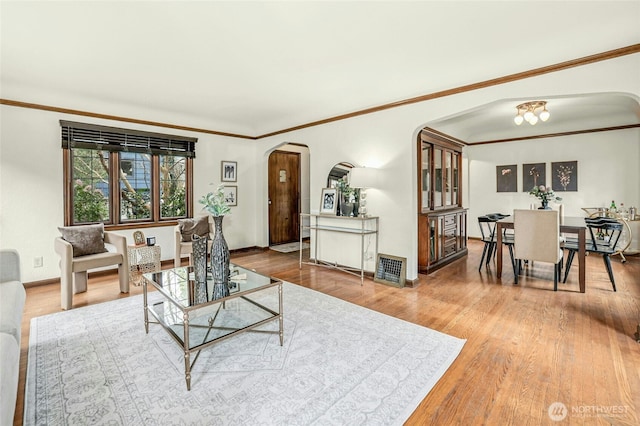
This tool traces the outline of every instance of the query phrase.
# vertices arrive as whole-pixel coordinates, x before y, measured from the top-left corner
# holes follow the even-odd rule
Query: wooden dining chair
[[[518,284],[518,280],[522,267],[522,260],[528,260],[531,267],[535,261],[554,264],[554,291],[557,291],[557,286],[561,271],[563,256],[559,238],[559,218],[558,211],[552,210],[514,210],[514,242],[515,260],[513,264],[514,268],[515,284]]]

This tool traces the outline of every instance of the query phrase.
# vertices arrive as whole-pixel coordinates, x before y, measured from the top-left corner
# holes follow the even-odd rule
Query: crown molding
[[[394,108],[494,86],[538,76],[598,62],[612,59],[640,52],[640,43],[547,66],[445,90],[385,104],[291,127],[256,136],[252,136],[172,124],[104,114],[53,106],[44,105],[0,98],[0,104],[83,116],[161,127],[250,140],[257,140],[290,132],[356,117]],[[492,143],[497,141],[488,141],[482,143]],[[596,129],[591,131],[600,131]]]

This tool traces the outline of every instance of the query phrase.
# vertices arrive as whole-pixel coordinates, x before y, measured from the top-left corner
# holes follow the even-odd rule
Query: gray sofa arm
[[[17,251],[12,249],[4,249],[0,251],[0,282],[15,281],[22,282],[21,278],[20,261],[19,255]]]

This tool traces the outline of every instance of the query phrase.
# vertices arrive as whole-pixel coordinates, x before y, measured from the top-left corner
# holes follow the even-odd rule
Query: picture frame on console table
[[[337,188],[322,188],[321,198],[320,209],[319,211],[321,215],[337,215]]]

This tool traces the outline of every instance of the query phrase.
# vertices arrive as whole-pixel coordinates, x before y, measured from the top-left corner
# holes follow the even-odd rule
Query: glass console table
[[[194,280],[193,266],[181,267],[143,275],[143,291],[145,332],[149,333],[149,323],[159,323],[184,351],[185,375],[187,390],[191,388],[191,370],[196,361],[201,350],[230,337],[249,331],[265,333],[278,334],[281,347],[283,343],[283,306],[282,281],[271,278],[232,264],[232,279],[229,296],[221,299],[212,299],[213,291],[213,280],[209,279],[206,284],[197,284]],[[148,304],[148,284],[157,289],[161,296],[159,301]],[[278,320],[278,330],[256,330],[260,326]],[[189,357],[195,352],[193,362]]]
[[[375,259],[378,252],[378,244],[379,218],[374,216],[362,217],[352,217],[301,213],[300,216],[300,251],[299,265],[302,269],[302,263],[333,268],[355,275],[360,277],[362,286],[364,281],[364,262],[368,252],[365,248],[365,236],[371,236],[375,237],[375,250],[371,255],[371,259]],[[319,238],[317,234],[321,232],[328,232],[354,235],[360,237],[360,254],[359,258],[360,264],[359,268],[340,265],[336,262],[329,262],[318,259]],[[314,259],[307,261],[303,261],[303,235],[306,228],[315,233],[314,240]],[[305,218],[309,218],[308,224],[305,224]]]

